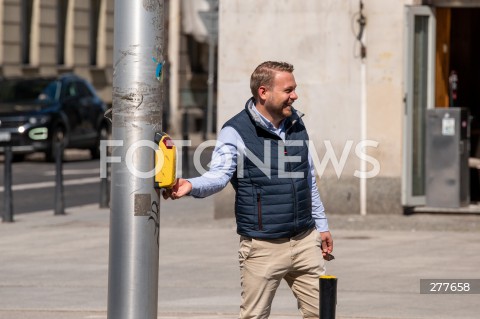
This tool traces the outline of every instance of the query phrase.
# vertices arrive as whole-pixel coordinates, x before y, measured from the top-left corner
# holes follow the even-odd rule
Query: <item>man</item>
[[[239,256],[242,292],[242,301],[239,318],[269,318],[272,300],[282,279],[286,280],[298,301],[298,307],[304,318],[319,318],[319,276],[325,273],[324,258],[333,251],[333,242],[317,187],[311,158],[308,148],[308,135],[301,119],[302,114],[291,107],[296,98],[296,83],[293,74],[293,66],[287,63],[267,61],[259,65],[251,76],[250,85],[253,97],[248,100],[244,110],[225,123],[218,136],[218,142],[213,154],[210,171],[200,177],[189,179],[179,179],[173,189],[164,191],[163,198],[177,199],[187,195],[205,197],[220,191],[230,180],[236,192],[235,213],[240,243]]]

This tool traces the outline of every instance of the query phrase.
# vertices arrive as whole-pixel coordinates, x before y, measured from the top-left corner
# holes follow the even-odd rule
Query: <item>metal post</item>
[[[12,149],[9,145],[4,147],[4,191],[4,213],[2,221],[5,222],[14,222],[13,215],[13,205],[12,182]]]
[[[215,43],[216,41],[213,35],[209,35],[209,55],[208,78],[207,82],[208,86],[207,107],[207,119],[206,138],[208,139],[213,130],[213,114],[214,82],[214,78],[215,74],[214,70],[215,64],[214,66],[215,60]]]
[[[324,276],[320,276],[319,282],[320,298],[319,304],[320,310],[320,319],[335,319],[336,306],[337,294],[337,278],[334,276],[330,276],[326,275]]]
[[[56,176],[55,190],[54,203],[54,215],[65,215],[64,206],[65,208],[64,202],[64,198],[63,175],[63,156],[64,146],[62,141],[56,141],[54,147],[56,151],[55,154]]]
[[[188,111],[189,110],[185,109],[182,115],[182,138],[185,142],[189,140],[189,124]],[[183,176],[189,176],[190,171],[189,166],[190,168],[189,157],[189,148],[187,147],[182,153],[182,164],[183,162],[182,172]]]
[[[208,33],[209,37],[209,61],[208,78],[207,82],[208,86],[207,107],[207,119],[206,132],[203,139],[207,139],[209,135],[213,132],[213,110],[214,88],[215,66],[215,47],[217,42],[218,36],[218,10],[219,0],[207,0],[209,3],[209,11],[203,12],[199,12],[200,16],[204,23]]]
[[[154,133],[161,130],[163,96],[161,83],[163,63],[164,0],[133,1],[129,0],[116,0],[114,22],[113,119],[112,123],[113,131],[112,141],[117,145],[112,151],[112,157],[120,160],[112,164],[111,189],[110,239],[109,258],[108,309],[107,318],[112,319],[156,319],[158,298],[159,232],[159,197],[154,188]]]
[[[109,202],[110,198],[109,194],[110,190],[109,180],[110,174],[110,168],[108,167],[107,166],[106,175],[104,178],[101,178],[100,185],[100,194],[99,207],[102,208],[108,208],[109,206]]]

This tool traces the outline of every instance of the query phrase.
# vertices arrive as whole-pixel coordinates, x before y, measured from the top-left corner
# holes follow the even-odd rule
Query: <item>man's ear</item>
[[[264,86],[260,86],[258,89],[258,97],[263,100],[266,100],[267,96],[268,89]]]

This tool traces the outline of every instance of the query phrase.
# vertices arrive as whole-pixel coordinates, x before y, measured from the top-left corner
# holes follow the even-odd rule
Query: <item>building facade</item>
[[[321,195],[327,210],[336,213],[401,213],[407,208],[425,205],[425,115],[427,108],[465,106],[472,116],[470,156],[479,158],[480,110],[476,87],[480,81],[477,58],[480,48],[476,40],[476,31],[480,31],[480,0],[263,0],[220,0],[217,78],[217,131],[229,117],[240,111],[249,97],[249,77],[255,66],[266,60],[284,60],[294,64],[299,97],[295,107],[306,114],[304,119],[309,131]],[[27,75],[50,75],[73,72],[91,81],[107,104],[112,102],[114,0],[0,0],[0,76]],[[206,0],[166,0],[165,18],[168,31],[169,91],[169,132],[179,135],[182,112],[189,109],[191,131],[203,130],[207,92],[207,61],[208,44],[193,31],[200,29],[190,24],[197,10],[206,10]],[[231,216],[233,190],[229,187],[217,196],[216,216]],[[472,201],[479,198],[478,174],[474,174],[470,184]],[[452,92],[452,74],[458,77],[458,91]]]
[[[62,73],[73,72],[89,80],[96,88],[100,96],[109,104],[112,100],[111,90],[112,76],[113,41],[113,0],[0,0],[0,23],[2,27],[0,31],[0,75],[4,76],[33,75],[53,75]]]
[[[43,75],[54,75],[64,73],[75,73],[89,80],[105,102],[112,104],[112,85],[114,40],[113,36],[114,22],[114,0],[0,0],[0,76]],[[163,13],[167,30],[165,34],[165,50],[169,65],[167,107],[165,108],[164,127],[174,134],[181,133],[181,113],[188,109],[190,120],[190,132],[197,132],[205,129],[204,116],[207,101],[208,39],[203,35],[197,11],[208,9],[209,5],[206,0],[165,0]]]
[[[454,70],[458,73],[459,85],[457,106],[466,106],[473,115],[472,128],[472,156],[475,152],[475,122],[478,106],[475,86],[479,85],[476,54],[478,47],[474,35],[479,29],[480,1],[472,0],[402,0],[325,0],[291,0],[277,1],[234,0],[220,2],[218,117],[219,125],[243,108],[249,96],[249,77],[256,65],[266,60],[283,60],[294,64],[299,98],[295,103],[296,108],[305,113],[304,121],[309,131],[318,177],[320,192],[327,211],[334,213],[391,213],[400,214],[411,207],[425,205],[425,154],[425,115],[427,109],[452,106],[449,78]],[[231,187],[217,197],[216,216],[225,215],[225,208],[232,192]]]

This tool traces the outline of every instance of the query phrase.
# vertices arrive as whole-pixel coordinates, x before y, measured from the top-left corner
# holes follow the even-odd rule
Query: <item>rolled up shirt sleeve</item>
[[[308,182],[310,187],[312,199],[312,216],[315,221],[316,229],[320,232],[329,231],[328,221],[326,216],[324,207],[317,187],[315,175],[315,171],[312,158],[309,151],[309,159],[308,157],[310,168],[308,176]]]

